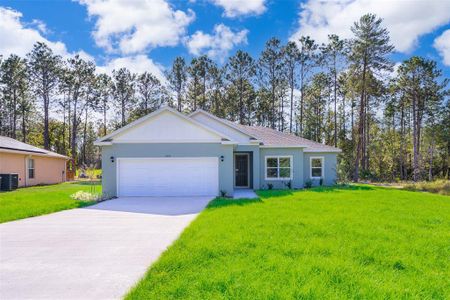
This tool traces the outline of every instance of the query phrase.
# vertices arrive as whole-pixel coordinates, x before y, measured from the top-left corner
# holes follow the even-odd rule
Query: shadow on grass
[[[361,190],[367,191],[365,190],[374,190],[374,187],[363,185],[335,185],[333,186],[326,186],[316,187],[309,189],[305,189],[305,191],[318,192],[327,192],[346,191],[352,190],[356,191]]]
[[[310,188],[299,189],[295,190],[291,189],[277,190],[258,190],[257,193],[259,197],[263,199],[270,198],[281,197],[293,195],[296,193],[309,192],[327,193],[330,192],[348,191],[355,190],[353,191],[364,190],[374,190],[374,187],[362,185],[336,185],[334,186],[322,186]]]
[[[212,209],[225,207],[230,206],[242,206],[259,203],[260,204],[264,202],[260,199],[259,198],[251,199],[238,199],[220,198],[216,198],[208,204],[206,208],[208,209]]]
[[[259,197],[264,199],[265,198],[281,197],[286,196],[293,195],[298,190],[288,190],[290,189],[279,190],[275,189],[277,190],[259,190],[256,192]]]
[[[101,185],[101,181],[97,181],[98,180],[94,181],[73,181],[68,184],[84,185]]]

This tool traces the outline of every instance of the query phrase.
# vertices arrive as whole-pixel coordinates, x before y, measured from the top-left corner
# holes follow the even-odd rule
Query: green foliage
[[[260,199],[242,201],[238,200],[218,199],[213,201],[182,234],[178,240],[152,265],[142,280],[131,290],[125,299],[362,299],[446,299],[450,297],[450,262],[448,258],[448,233],[450,229],[450,200],[445,196],[360,185],[352,186],[320,187],[302,191],[283,190],[259,191]]]

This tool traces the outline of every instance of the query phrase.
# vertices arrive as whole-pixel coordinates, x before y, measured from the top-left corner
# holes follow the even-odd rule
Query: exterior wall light
[[[115,160],[114,156],[111,156],[110,159],[113,164]]]
[[[223,155],[221,156],[220,157],[221,162],[225,161],[224,160],[224,156]]]

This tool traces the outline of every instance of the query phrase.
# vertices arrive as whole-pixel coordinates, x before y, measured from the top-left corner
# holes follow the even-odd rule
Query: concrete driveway
[[[168,197],[154,198],[140,197],[138,198],[122,198],[106,201],[91,207],[64,211],[48,215],[0,224],[0,299],[120,299],[142,276],[148,268],[207,204],[213,198],[209,197]]]

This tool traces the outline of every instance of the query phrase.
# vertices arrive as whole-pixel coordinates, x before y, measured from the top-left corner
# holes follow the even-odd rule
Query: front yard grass
[[[126,299],[344,299],[450,299],[450,197],[433,194],[361,185],[346,187],[316,188],[303,191],[259,191],[260,200],[238,200],[216,199],[198,217],[148,271],[146,275],[127,295]]]
[[[0,192],[0,223],[30,217],[46,214],[62,210],[85,206],[93,204],[95,202],[79,201],[69,197],[77,191],[92,191],[92,182],[72,182],[53,185],[22,188],[9,192]],[[101,186],[99,182],[94,182],[96,192],[101,193]]]

